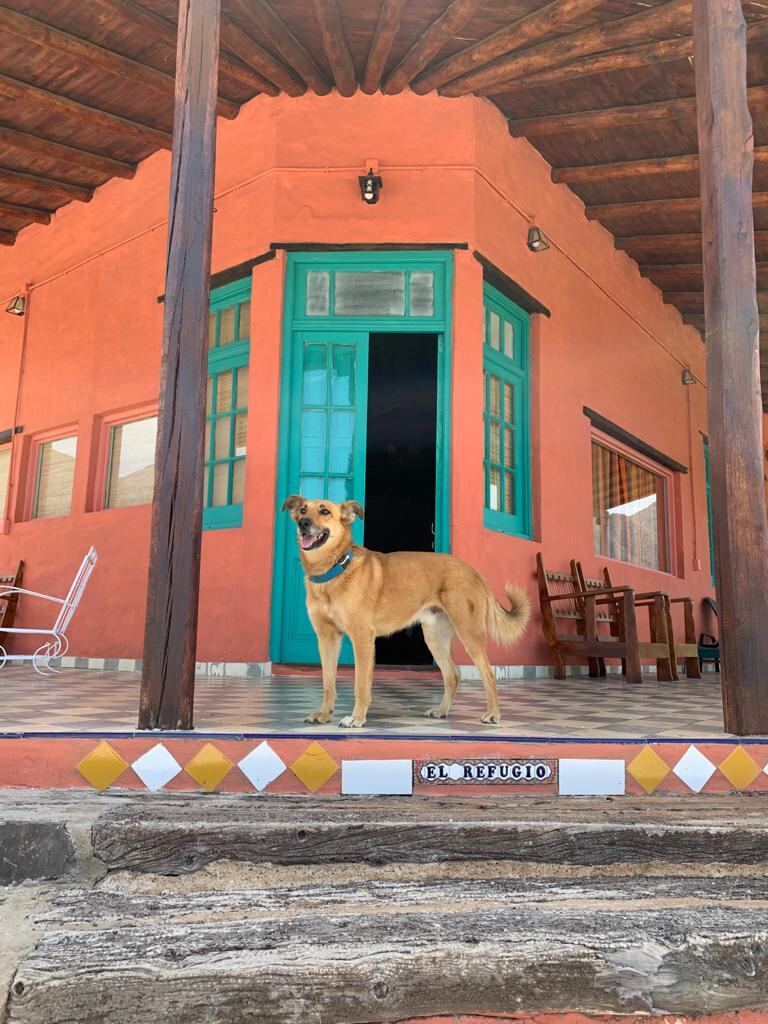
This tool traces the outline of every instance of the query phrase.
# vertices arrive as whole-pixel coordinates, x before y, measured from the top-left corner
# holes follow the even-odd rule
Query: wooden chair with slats
[[[666,660],[671,673],[669,645],[667,640],[638,641],[634,591],[629,586],[583,587],[579,580],[576,563],[572,563],[570,573],[558,573],[545,569],[542,554],[537,553],[537,575],[544,636],[552,652],[555,678],[565,679],[565,658],[587,661],[591,673],[604,675],[604,658],[614,658],[622,661],[626,681],[639,684],[642,680],[641,659]],[[565,619],[575,623],[576,633],[561,633],[557,625]],[[606,623],[612,628],[608,635],[599,633],[599,623]],[[661,615],[662,629],[666,631],[666,619]]]
[[[0,628],[13,626],[19,597],[18,593],[14,592],[4,596],[0,596]],[[0,593],[5,591],[9,588],[20,588],[23,578],[24,562],[20,561],[15,573],[0,575]]]
[[[700,679],[701,675],[692,598],[686,597],[671,597],[663,592],[664,604],[664,614],[670,653],[670,662],[672,671],[671,680],[679,680],[678,662],[685,661],[686,677]],[[674,605],[683,605],[683,637],[681,641],[676,639],[672,613]],[[644,605],[649,606],[649,614],[654,615],[652,602],[660,595],[656,592],[635,594],[637,606]],[[612,578],[608,566],[603,568],[602,586],[611,586]],[[657,666],[657,679],[668,680],[670,677],[665,674],[658,675],[659,669]]]
[[[648,612],[651,643],[666,645],[666,656],[656,658],[657,679],[661,681],[676,681],[678,677],[676,663],[674,656],[674,644],[671,615],[669,608],[670,598],[665,592],[634,592],[635,608],[645,608]],[[573,562],[572,567],[576,574],[581,588],[592,591],[605,588],[611,589],[613,584],[608,568],[603,569],[603,579],[586,577],[580,562]],[[618,636],[620,612],[616,598],[609,595],[606,599],[608,605],[611,635]],[[626,664],[622,659],[622,672],[626,672]],[[605,675],[604,664],[600,674]]]

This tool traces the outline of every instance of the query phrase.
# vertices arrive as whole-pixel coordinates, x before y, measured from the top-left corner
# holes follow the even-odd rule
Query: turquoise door
[[[302,331],[295,334],[288,400],[290,410],[287,487],[285,496],[297,492],[308,498],[326,498],[337,503],[350,499],[365,501],[368,333],[340,331]],[[319,659],[316,637],[306,612],[304,576],[295,539],[295,524],[284,512],[281,535],[284,576],[281,589],[279,661],[298,664],[316,664]],[[342,664],[352,664],[351,644],[345,639],[340,659]],[[352,529],[355,543],[363,544],[363,522],[357,519]]]

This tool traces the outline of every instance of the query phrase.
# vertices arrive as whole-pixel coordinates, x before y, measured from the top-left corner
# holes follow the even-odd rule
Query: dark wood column
[[[179,12],[165,300],[154,496],[152,514],[148,589],[139,720],[139,728],[192,729],[194,681],[198,611],[203,490],[203,450],[211,241],[214,183],[220,0],[180,0]]]
[[[768,531],[763,486],[762,414],[760,390],[752,196],[753,140],[746,85],[746,30],[739,0],[694,3],[694,48],[701,186],[703,263],[708,376],[708,413],[716,586],[719,614],[725,729],[741,735],[768,732]]]

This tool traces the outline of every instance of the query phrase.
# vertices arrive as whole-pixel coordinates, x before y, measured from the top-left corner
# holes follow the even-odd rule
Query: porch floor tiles
[[[447,720],[426,719],[423,713],[439,699],[443,687],[435,675],[409,673],[401,678],[389,675],[374,680],[373,697],[366,730],[353,732],[358,736],[366,734],[447,738],[451,736],[579,738],[583,739],[724,738],[719,676],[706,672],[704,679],[671,683],[648,681],[632,686],[618,679],[569,678],[562,681],[550,679],[499,681],[498,690],[503,723],[497,728],[480,725],[480,718],[485,706],[481,683],[462,681],[454,709]],[[30,668],[15,666],[0,669],[0,733],[133,732],[136,727],[140,679],[135,673],[72,669],[44,680]],[[305,724],[304,715],[320,708],[322,687],[319,678],[279,676],[257,680],[197,678],[194,728],[199,732],[230,734],[286,733],[339,736],[338,720],[353,709],[352,681],[348,676],[339,680],[335,722],[325,726]]]

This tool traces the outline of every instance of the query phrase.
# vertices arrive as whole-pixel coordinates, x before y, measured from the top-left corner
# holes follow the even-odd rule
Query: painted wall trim
[[[351,243],[324,243],[272,242],[269,247],[273,250],[284,250],[288,252],[323,252],[346,251],[352,252],[359,251],[363,252],[370,251],[374,252],[383,251],[429,251],[442,249],[459,250],[468,250],[470,245],[466,242],[403,243],[375,243],[371,242]]]
[[[583,413],[590,421],[593,426],[601,432],[674,472],[687,474],[689,468],[651,446],[641,439],[627,431],[588,407],[584,406]]]
[[[543,304],[518,284],[478,251],[475,248],[472,252],[473,257],[481,264],[485,281],[494,287],[506,297],[529,313],[539,313],[551,318],[551,311]]]

